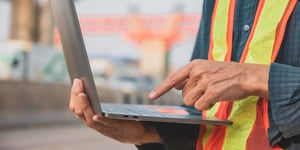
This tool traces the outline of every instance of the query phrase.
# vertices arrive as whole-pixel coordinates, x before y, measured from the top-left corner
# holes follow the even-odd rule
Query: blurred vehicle
[[[63,55],[62,51],[56,49],[52,47],[39,45],[36,44],[28,54],[28,67],[27,65],[28,73],[28,79],[31,81],[53,82],[60,82],[69,83],[69,77],[65,61]]]
[[[6,41],[1,43],[0,42],[1,47],[0,48],[0,79],[3,80],[11,79],[14,80],[21,80],[24,78],[25,72],[25,60],[26,54],[25,50],[28,45],[26,43],[18,41]]]

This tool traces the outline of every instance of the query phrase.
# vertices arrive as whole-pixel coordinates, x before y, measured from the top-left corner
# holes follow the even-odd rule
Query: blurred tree
[[[15,40],[19,40],[27,42],[38,42],[45,45],[52,45],[53,40],[53,27],[54,29],[53,21],[50,4],[50,0],[10,0],[11,2],[12,9],[11,24],[10,39]]]
[[[38,34],[39,32],[39,37],[38,42],[44,45],[52,45],[53,43],[54,24],[54,22],[52,14],[51,5],[51,1],[49,0],[44,0],[44,1],[40,3],[39,24],[39,29]]]
[[[12,11],[11,22],[11,29],[10,38],[14,40],[20,40],[28,42],[33,42],[37,40],[38,36],[36,28],[37,24],[38,6],[35,0],[11,0]]]

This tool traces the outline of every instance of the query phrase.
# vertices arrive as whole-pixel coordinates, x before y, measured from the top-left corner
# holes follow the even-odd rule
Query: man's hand
[[[249,96],[257,96],[265,98],[268,98],[268,87],[269,65],[245,64],[236,63],[232,62],[221,62],[202,60],[198,59],[193,61],[175,73],[169,76],[158,86],[149,94],[149,99],[155,99],[159,97],[173,88],[177,89],[182,90],[182,94],[184,99],[184,103],[189,106],[194,105],[197,110],[206,110],[211,108],[215,103],[219,101],[230,100],[239,100],[245,98]]]
[[[155,128],[151,126],[147,125],[143,125],[142,123],[135,121],[120,120],[112,119],[102,118],[94,114],[87,98],[83,91],[83,84],[81,80],[75,79],[72,88],[70,102],[70,110],[75,113],[76,117],[84,122],[85,125],[99,132],[104,135],[121,142],[134,144],[138,145],[148,143],[161,143],[161,140]]]

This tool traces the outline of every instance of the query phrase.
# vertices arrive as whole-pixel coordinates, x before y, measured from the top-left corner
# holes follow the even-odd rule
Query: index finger
[[[149,98],[153,100],[156,99],[164,94],[173,88],[178,84],[181,82],[182,82],[189,78],[190,71],[192,70],[192,66],[190,62],[189,64],[179,70],[175,73],[169,76],[160,84],[150,92],[149,97]]]

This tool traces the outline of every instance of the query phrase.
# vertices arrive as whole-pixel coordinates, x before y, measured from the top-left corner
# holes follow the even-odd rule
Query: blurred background
[[[69,96],[71,85],[61,47],[60,39],[53,21],[50,0],[0,0],[0,150],[37,149],[134,149],[134,146],[113,141],[82,125],[68,109]],[[101,99],[105,102],[139,104],[180,105],[182,101],[179,91],[171,91],[156,101],[150,101],[147,97],[149,91],[169,74],[175,71],[189,62],[194,45],[197,32],[199,26],[202,7],[202,0],[166,0],[162,1],[154,0],[75,0],[76,6],[96,85]]]

